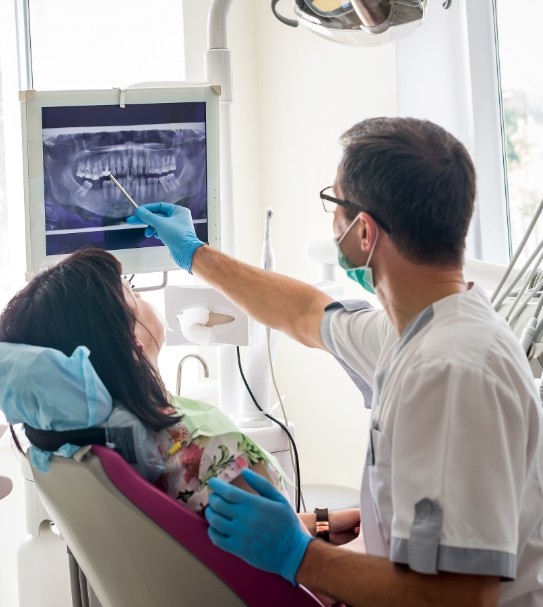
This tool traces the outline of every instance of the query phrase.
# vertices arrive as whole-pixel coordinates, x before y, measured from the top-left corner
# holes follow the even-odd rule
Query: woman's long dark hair
[[[120,263],[110,254],[100,249],[91,248],[72,254],[56,265],[41,272],[23,289],[12,298],[0,316],[0,341],[54,348],[70,356],[77,346],[84,345],[90,350],[90,361],[112,397],[118,400],[148,427],[158,431],[180,419],[167,413],[166,409],[169,405],[163,384],[158,374],[138,347],[134,331],[136,320],[125,299]]]

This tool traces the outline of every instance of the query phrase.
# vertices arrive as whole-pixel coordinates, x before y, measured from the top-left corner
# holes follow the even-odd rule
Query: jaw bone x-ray
[[[207,240],[206,135],[205,104],[192,103],[127,106],[85,106],[66,108],[43,108],[44,199],[46,236],[46,253],[50,255],[66,253],[90,244],[111,250],[162,245],[158,240],[145,238],[141,228],[126,225],[125,220],[135,210],[109,177],[113,175],[139,205],[154,201],[165,201],[189,207],[201,239]]]

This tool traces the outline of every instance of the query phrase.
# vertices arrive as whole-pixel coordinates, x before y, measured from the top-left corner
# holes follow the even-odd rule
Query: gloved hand
[[[145,231],[146,237],[154,236],[162,241],[168,248],[174,262],[180,267],[191,273],[193,255],[196,249],[205,244],[197,238],[195,233],[190,209],[165,202],[157,202],[140,206],[133,215],[127,218],[127,223],[134,225],[147,224]]]
[[[309,543],[314,539],[303,526],[288,502],[273,486],[269,481],[251,470],[243,470],[242,477],[259,495],[252,494],[216,478],[209,480],[209,486],[212,490],[205,513],[206,518],[210,526],[208,532],[210,538],[214,544],[227,551],[232,553],[258,568],[279,574],[296,586],[296,575]]]

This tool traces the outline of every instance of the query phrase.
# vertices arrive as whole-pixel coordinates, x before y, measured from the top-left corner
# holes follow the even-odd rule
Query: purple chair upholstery
[[[279,576],[258,570],[236,557],[214,546],[207,535],[207,523],[204,518],[193,512],[149,483],[135,472],[120,455],[105,447],[93,446],[91,451],[99,460],[106,474],[117,489],[133,504],[191,553],[233,590],[248,607],[322,607],[322,603],[302,586],[295,587]]]

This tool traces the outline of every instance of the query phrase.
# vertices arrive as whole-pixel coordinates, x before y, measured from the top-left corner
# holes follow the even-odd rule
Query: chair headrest
[[[0,407],[10,424],[22,423],[30,430],[29,435],[38,439],[29,451],[32,466],[38,470],[45,472],[49,469],[49,461],[53,454],[71,458],[80,448],[82,444],[94,444],[96,431],[87,430],[103,425],[105,440],[95,441],[120,451],[142,476],[152,482],[158,478],[164,466],[151,432],[131,413],[119,403],[115,403],[89,360],[89,350],[84,346],[77,347],[70,357],[55,349],[0,341],[0,376],[3,380],[0,386]],[[52,432],[49,437],[38,431]],[[75,435],[79,439],[70,442]],[[89,433],[85,440],[85,430]]]

